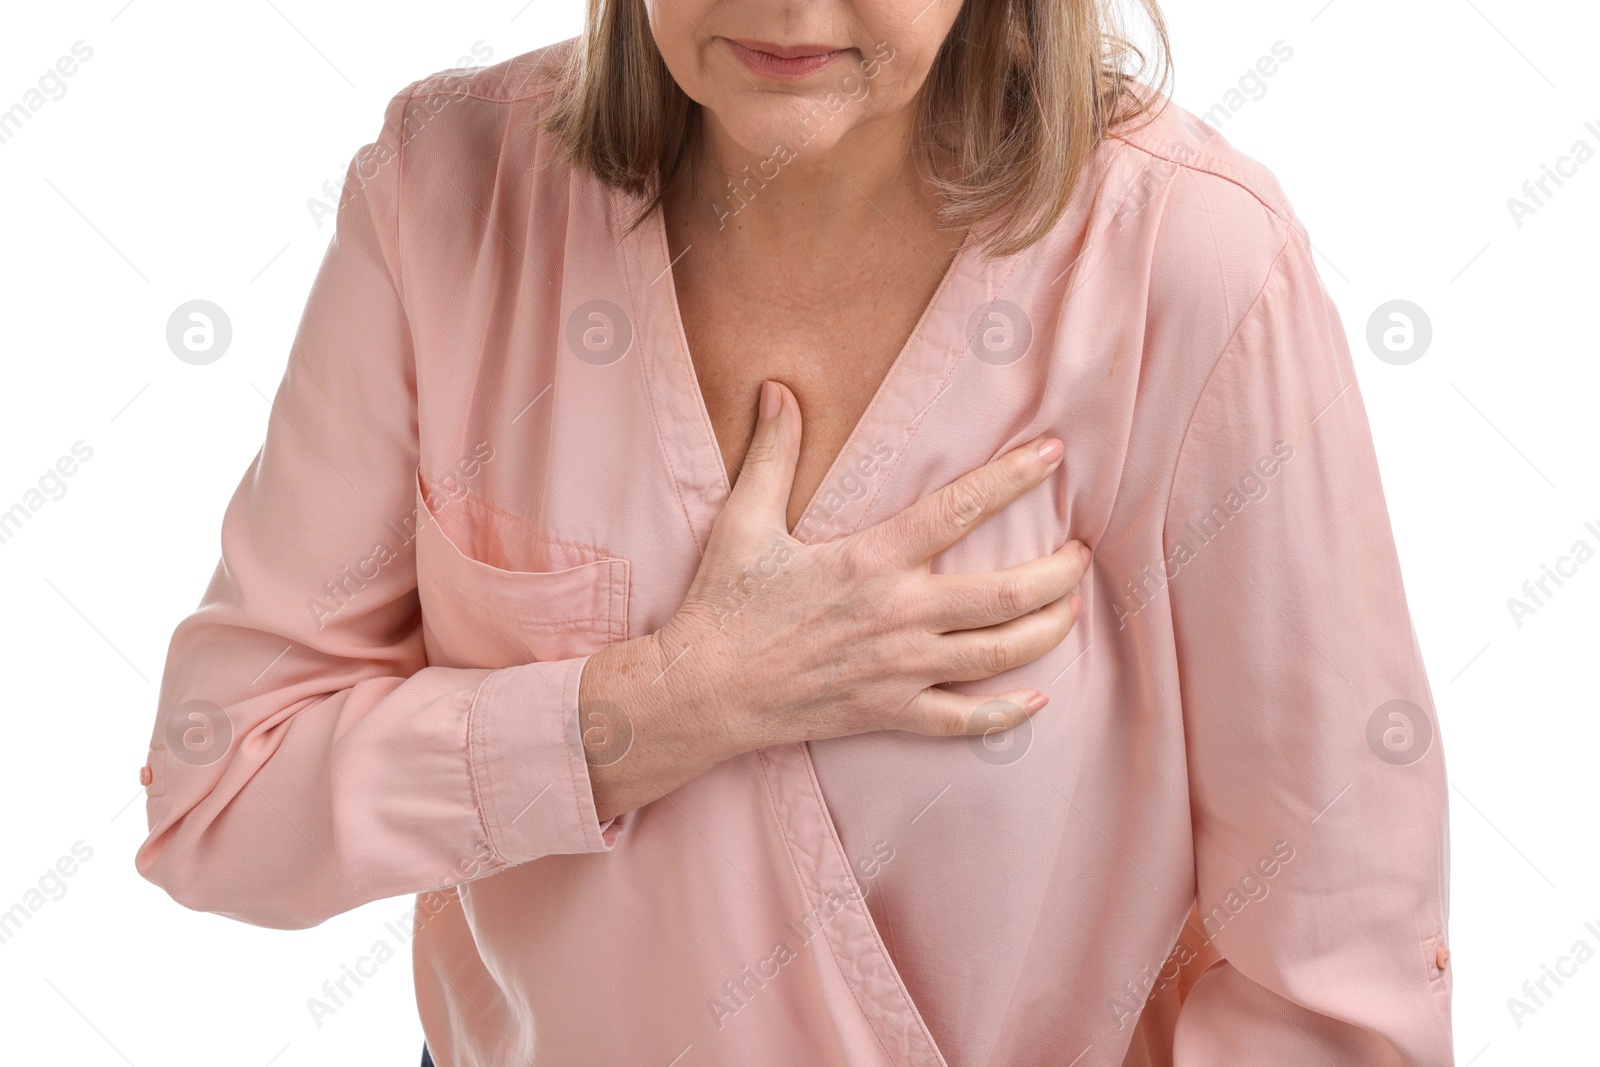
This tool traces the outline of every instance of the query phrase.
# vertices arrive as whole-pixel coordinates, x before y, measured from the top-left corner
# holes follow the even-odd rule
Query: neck
[[[911,114],[885,115],[851,128],[823,151],[807,147],[807,140],[825,140],[829,113],[820,107],[809,121],[795,124],[794,135],[770,154],[753,154],[733,140],[711,112],[704,112],[691,170],[692,179],[674,190],[679,216],[697,239],[751,247],[781,247],[802,253],[847,245],[892,226],[900,230],[925,231],[935,204],[911,157],[912,139]]]

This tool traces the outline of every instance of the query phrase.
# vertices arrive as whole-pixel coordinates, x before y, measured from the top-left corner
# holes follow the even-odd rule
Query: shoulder
[[[379,137],[366,151],[382,160],[397,160],[390,170],[391,192],[403,220],[408,208],[435,232],[442,232],[453,222],[470,221],[472,210],[457,220],[456,215],[499,194],[518,201],[559,196],[570,174],[552,158],[553,139],[539,123],[559,84],[559,75],[576,41],[575,37],[485,66],[449,68],[419,78],[392,95],[386,107]]]
[[[1153,114],[1113,132],[1107,140],[1124,149],[1123,165],[1152,172],[1163,180],[1179,179],[1199,192],[1212,194],[1239,221],[1290,220],[1294,211],[1274,174],[1266,166],[1235,147],[1214,125],[1168,98],[1156,94],[1152,100]],[[1217,117],[1215,107],[1207,116]]]
[[[1325,297],[1304,229],[1273,171],[1232,144],[1217,128],[1171,100],[1157,96],[1152,102],[1154,113],[1116,131],[1101,145],[1085,188],[1075,197],[1085,244],[1071,255],[1072,276],[1061,280],[1066,306],[1114,331],[1115,343],[1137,351],[1139,390],[1150,398],[1151,422],[1139,432],[1158,436],[1186,424],[1215,368],[1243,334],[1253,336],[1252,324],[1289,317],[1310,322]],[[1322,359],[1303,345],[1286,352],[1264,352],[1257,346],[1240,352],[1241,374],[1271,378],[1270,359]]]
[[[578,38],[569,38],[489,65],[443,69],[415,80],[396,95],[416,100],[442,97],[477,100],[488,103],[510,104],[537,99],[549,89],[577,43]]]
[[[447,68],[414,80],[390,96],[376,138],[356,152],[347,172],[341,209],[371,216],[396,279],[432,278],[446,253],[459,252],[474,240],[509,240],[519,250],[528,251],[517,232],[557,239],[562,228],[533,226],[530,220],[565,209],[573,175],[553,151],[553,139],[539,123],[576,37],[483,66]],[[484,209],[495,204],[493,222]]]
[[[379,145],[401,158],[407,174],[417,167],[444,167],[450,170],[491,165],[503,149],[537,152],[544,138],[537,121],[559,83],[559,75],[575,43],[575,38],[559,42],[488,65],[442,69],[415,80],[392,95],[385,109]]]
[[[1100,237],[1111,253],[1139,266],[1145,289],[1143,305],[1146,314],[1184,321],[1203,349],[1226,341],[1285,261],[1309,256],[1309,240],[1276,176],[1267,166],[1234,146],[1215,126],[1168,98],[1153,95],[1153,116],[1145,116],[1109,136],[1101,152],[1102,171],[1094,205]]]
[[[1264,164],[1237,148],[1214,125],[1168,98],[1156,98],[1154,114],[1114,133],[1108,140],[1112,187],[1106,194],[1116,201],[1112,225],[1118,230],[1132,229],[1149,237],[1156,266],[1190,262],[1204,256],[1218,271],[1209,281],[1232,288],[1258,286],[1268,268],[1302,228],[1276,175]]]

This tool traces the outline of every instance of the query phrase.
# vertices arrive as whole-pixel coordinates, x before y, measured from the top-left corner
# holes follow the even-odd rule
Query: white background
[[[0,551],[0,638],[6,679],[0,912],[15,904],[79,842],[93,854],[0,950],[0,1036],[8,1062],[149,1067],[415,1064],[420,1048],[407,951],[384,924],[405,928],[410,899],[385,900],[303,932],[272,931],[182,909],[136,874],[131,856],[147,832],[139,782],[170,630],[196,605],[217,560],[222,508],[258,447],[301,308],[333,226],[307,209],[379,128],[388,97],[418,76],[470,62],[476,41],[499,61],[579,31],[581,0],[394,2],[101,0],[10,9],[0,44],[0,110],[11,107],[80,39],[94,54],[0,151],[0,194],[6,207],[0,270],[0,511],[12,506],[80,439],[94,454]],[[1581,940],[1600,953],[1600,865],[1595,852],[1600,558],[1586,564],[1518,627],[1506,603],[1581,539],[1600,550],[1596,343],[1600,158],[1586,164],[1519,226],[1506,201],[1581,140],[1600,151],[1599,13],[1592,4],[1492,0],[1172,0],[1178,102],[1204,113],[1280,39],[1294,52],[1222,132],[1274,171],[1307,225],[1355,352],[1418,633],[1437,703],[1451,786],[1454,1004],[1458,1062],[1480,1066],[1599,1063],[1600,957],[1586,963],[1518,1026],[1506,1002]],[[200,368],[178,361],[165,344],[167,316],[196,297],[222,305],[235,329],[226,358]],[[1408,366],[1379,361],[1364,340],[1373,309],[1397,297],[1422,306],[1434,328],[1430,350]],[[400,951],[337,1013],[314,1024],[306,1000],[381,939]]]

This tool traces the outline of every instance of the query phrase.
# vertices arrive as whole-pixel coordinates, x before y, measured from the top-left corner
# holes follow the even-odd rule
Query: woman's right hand
[[[1086,571],[1090,550],[1073,539],[1054,552],[994,573],[933,574],[930,560],[968,534],[987,518],[1044,480],[1062,461],[1063,443],[1047,436],[1030,441],[947,485],[879,524],[834,541],[806,545],[788,534],[786,516],[802,436],[798,404],[786,387],[767,382],[756,428],[731,495],[716,520],[698,572],[677,613],[657,633],[597,652],[585,667],[579,701],[600,820],[645,804],[723,760],[761,747],[890,729],[940,736],[969,735],[1009,728],[1043,707],[1046,694],[1025,687],[969,697],[940,687],[943,682],[982,680],[1036,659],[1059,644],[1076,620],[1081,598],[1071,592]]]

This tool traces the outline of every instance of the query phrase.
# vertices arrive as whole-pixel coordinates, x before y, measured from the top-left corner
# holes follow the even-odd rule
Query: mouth
[[[723,38],[737,58],[748,68],[760,75],[787,80],[798,80],[812,75],[836,62],[849,49],[835,49],[830,46],[813,44],[783,45],[761,41]]]

